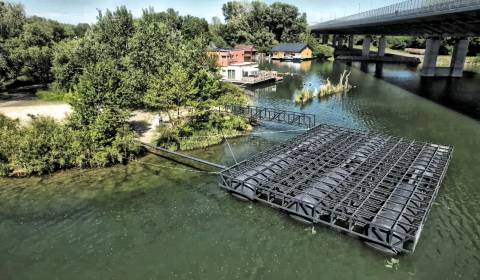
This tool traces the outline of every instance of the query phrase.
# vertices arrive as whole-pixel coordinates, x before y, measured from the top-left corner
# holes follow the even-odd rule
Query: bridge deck
[[[453,150],[452,147],[424,143],[382,135],[377,133],[360,131],[326,125],[320,125],[287,142],[276,146],[251,158],[221,172],[220,177],[221,187],[243,198],[260,201],[286,211],[293,217],[307,222],[322,223],[360,237],[372,246],[382,250],[395,253],[404,252],[413,252],[426,219],[446,171]]]

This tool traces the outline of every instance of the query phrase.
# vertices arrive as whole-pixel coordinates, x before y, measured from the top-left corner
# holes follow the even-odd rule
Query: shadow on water
[[[414,65],[379,63],[355,62],[346,62],[347,66],[352,66],[360,69],[362,72],[372,74],[377,78],[382,79],[405,90],[435,102],[439,104],[480,121],[480,94],[477,87],[480,83],[480,74],[475,72],[465,71],[462,78],[435,77],[433,78],[420,76],[420,67]]]

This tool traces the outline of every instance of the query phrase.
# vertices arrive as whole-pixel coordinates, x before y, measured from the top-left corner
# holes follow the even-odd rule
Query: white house
[[[242,63],[233,63],[227,66],[221,67],[221,73],[224,80],[232,81],[236,81],[240,82],[247,79],[249,77],[258,77],[259,73],[259,64],[252,62],[244,62]]]

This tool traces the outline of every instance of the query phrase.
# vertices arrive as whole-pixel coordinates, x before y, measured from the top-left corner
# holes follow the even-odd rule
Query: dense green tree
[[[101,54],[101,58],[110,58],[117,59],[126,55],[129,51],[128,39],[134,34],[134,22],[132,14],[125,6],[121,6],[114,11],[107,10],[104,15],[100,10],[97,20],[97,24],[93,25],[93,31],[91,34],[95,39],[96,43],[98,43],[99,53]]]
[[[311,32],[306,32],[299,35],[299,41],[307,44],[312,48],[313,54],[314,56],[323,58],[332,57],[334,52],[334,48],[324,45],[321,44],[318,39],[313,36]]]
[[[222,9],[226,22],[222,34],[226,42],[232,45],[239,43],[250,43],[255,44],[260,51],[266,51],[270,50],[272,46],[279,42],[294,42],[299,40],[298,36],[307,30],[306,14],[300,14],[297,7],[288,4],[276,2],[269,6],[263,2],[258,1],[254,1],[250,3],[245,2],[233,1],[224,4]]]
[[[175,63],[159,77],[153,76],[151,78],[145,99],[146,103],[150,108],[169,111],[170,110],[177,110],[177,118],[180,114],[180,108],[183,106],[189,105],[189,101],[198,91],[193,80],[191,80],[187,69],[186,69],[179,63]]]
[[[26,20],[25,12],[23,7],[21,4],[17,4],[1,1],[0,2],[0,44],[1,41],[12,37],[16,37],[20,35],[23,29],[23,26]]]

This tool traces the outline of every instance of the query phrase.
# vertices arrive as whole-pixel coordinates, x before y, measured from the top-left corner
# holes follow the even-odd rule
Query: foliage
[[[134,134],[129,125],[131,110],[146,107],[156,110],[180,110],[185,106],[195,106],[195,112],[203,112],[210,107],[230,99],[241,100],[242,92],[238,88],[222,84],[215,62],[206,52],[210,41],[207,37],[210,33],[208,23],[201,19],[189,16],[183,17],[173,10],[157,13],[152,9],[145,10],[141,18],[134,20],[132,14],[124,6],[112,11],[100,12],[96,24],[77,30],[71,26],[64,26],[38,18],[29,18],[18,35],[0,46],[7,46],[8,52],[7,60],[0,60],[0,71],[4,71],[6,64],[17,76],[21,74],[29,75],[37,81],[48,82],[54,76],[55,82],[50,91],[40,93],[40,98],[55,99],[63,98],[61,92],[68,92],[66,96],[73,109],[71,116],[62,124],[46,118],[34,118],[29,126],[25,128],[14,125],[9,134],[18,136],[11,143],[23,143],[6,155],[1,154],[3,173],[20,172],[26,174],[42,174],[69,167],[101,167],[127,161],[138,153]],[[178,135],[188,135],[218,129],[228,131],[237,131],[246,127],[243,119],[217,117],[208,115],[205,126],[200,125],[197,118],[179,122],[171,129],[178,131]],[[85,33],[84,37],[76,38],[78,33]]]
[[[226,24],[220,27],[216,24],[215,28],[211,29],[216,31],[218,35],[221,35],[228,44],[233,45],[240,43],[245,43],[254,44],[260,52],[265,52],[270,50],[273,46],[279,42],[293,42],[297,41],[300,34],[306,31],[307,23],[305,14],[300,14],[297,7],[287,4],[278,2],[268,5],[260,1],[246,2],[232,1],[224,4],[222,10],[225,18]]]
[[[312,48],[314,56],[322,58],[326,58],[333,57],[334,50],[335,49],[331,47],[326,45],[321,44],[318,39],[313,36],[310,32],[305,32],[299,35],[299,41],[307,44]]]
[[[190,99],[191,96],[196,94],[197,90],[194,84],[194,81],[190,79],[187,71],[179,63],[175,63],[167,71],[160,76],[163,78],[152,77],[149,88],[145,97],[146,103],[150,108],[163,110],[167,111],[172,109],[179,110],[181,106],[185,106]]]
[[[113,113],[104,112],[90,127],[81,127],[75,126],[74,121],[70,121],[65,124],[61,124],[48,117],[33,117],[26,127],[20,126],[18,122],[0,115],[0,135],[3,140],[0,144],[0,176],[13,175],[19,176],[28,175],[38,175],[47,174],[60,169],[75,167],[103,167],[119,162],[123,162],[138,151],[132,134],[127,127],[120,128],[118,132],[113,132],[111,123],[116,121]]]
[[[304,105],[312,101],[315,94],[313,91],[314,90],[303,89],[305,90],[302,90],[300,95],[296,95],[295,98],[295,103],[299,104]]]
[[[208,146],[221,143],[224,139],[238,136],[251,129],[250,125],[244,118],[223,113],[211,111],[199,111],[193,116],[187,118],[180,124],[176,126],[162,125],[157,130],[158,137],[155,144],[164,147],[174,150],[188,150],[208,147]]]
[[[60,41],[73,38],[76,34],[73,26],[34,16],[27,19],[22,5],[0,2],[0,87],[10,80],[15,80],[23,76],[28,78],[31,83],[46,83],[51,81],[53,77],[50,70],[52,66],[53,46]]]
[[[336,84],[332,84],[328,78],[326,84],[321,86],[318,94],[319,98],[331,95],[337,93],[345,93],[352,89],[352,85],[349,82],[349,77],[351,73],[345,70],[341,75],[338,83]]]
[[[40,100],[47,101],[54,101],[69,102],[72,98],[71,94],[63,92],[63,91],[52,88],[47,89],[49,90],[41,90],[37,91],[36,95]]]

